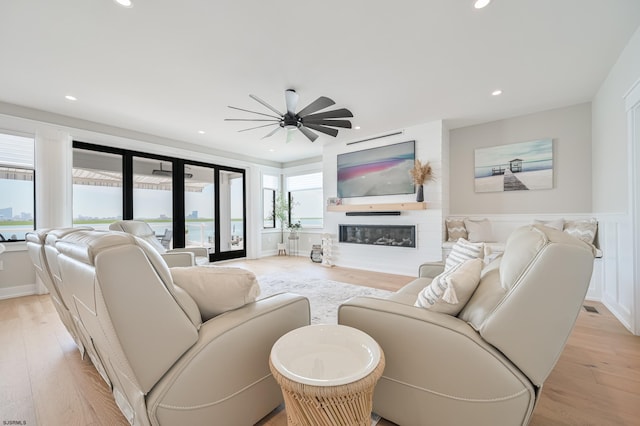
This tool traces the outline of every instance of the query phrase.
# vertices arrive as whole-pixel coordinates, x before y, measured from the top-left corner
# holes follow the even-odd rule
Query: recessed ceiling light
[[[480,9],[485,7],[492,1],[490,0],[476,0],[474,4],[474,6],[476,9]]]
[[[270,150],[269,148],[269,152],[275,152],[275,149],[271,148]]]
[[[66,95],[65,98],[66,99],[70,101],[76,101],[77,99],[77,98],[71,95]]]
[[[205,131],[201,130],[199,130],[198,133],[201,134],[205,134]]]
[[[354,129],[356,130],[358,130],[362,127],[358,126],[355,126]]]
[[[124,7],[129,8],[133,7],[133,4],[131,0],[114,0],[115,2]]]
[[[502,94],[502,90],[498,90],[500,89],[496,90],[491,93],[493,97],[494,96],[497,96]]]

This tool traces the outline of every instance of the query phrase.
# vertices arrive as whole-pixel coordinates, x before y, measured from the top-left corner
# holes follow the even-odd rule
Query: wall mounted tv
[[[415,158],[415,140],[364,150],[337,155],[337,194],[339,198],[404,194],[410,194],[416,191],[409,170],[413,169]]]

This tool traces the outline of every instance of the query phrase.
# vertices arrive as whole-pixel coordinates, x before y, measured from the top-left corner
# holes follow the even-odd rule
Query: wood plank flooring
[[[107,386],[88,360],[81,359],[73,341],[60,321],[48,295],[0,300],[0,422],[22,422],[28,426],[87,425],[127,425],[126,421],[119,411]],[[574,330],[555,368],[546,382],[531,423],[532,426],[604,425],[621,426],[640,425],[640,337],[632,335],[599,303],[584,302],[598,309],[599,313],[581,312]],[[242,260],[223,263],[250,269],[259,276],[272,272],[285,271],[394,291],[414,278],[337,267],[327,268],[301,257],[275,256],[258,260]],[[281,408],[276,410],[258,424],[266,426],[286,426],[285,411]],[[394,424],[383,419],[378,425],[385,426]]]

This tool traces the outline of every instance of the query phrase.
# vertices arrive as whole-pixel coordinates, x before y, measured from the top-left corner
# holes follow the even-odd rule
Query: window
[[[34,186],[34,138],[4,134],[0,134],[0,194],[3,194],[0,198],[0,241],[13,241],[24,240],[26,233],[35,229]]]
[[[287,187],[289,199],[290,211],[290,223],[295,223],[299,221],[302,227],[311,228],[319,228],[323,226],[323,214],[324,210],[322,180],[322,172],[287,177]]]
[[[246,256],[246,228],[245,171],[241,169],[122,149],[74,141],[74,212],[74,224],[88,224],[98,229],[107,229],[111,222],[121,219],[135,219],[147,222],[154,231],[160,243],[166,248],[203,247],[208,248],[210,261],[231,259]]]
[[[73,226],[88,225],[98,230],[107,230],[111,222],[122,219],[123,182],[122,163],[122,155],[77,149],[73,150]]]
[[[133,219],[147,222],[159,238],[166,235],[174,236],[173,221],[173,162],[157,160],[134,155],[132,162],[133,178]]]
[[[263,175],[263,228],[267,229],[276,227],[275,209],[276,195],[276,191],[278,188],[278,177],[270,175]]]

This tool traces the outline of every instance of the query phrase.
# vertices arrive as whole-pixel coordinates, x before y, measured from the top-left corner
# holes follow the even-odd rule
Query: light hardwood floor
[[[0,301],[0,422],[22,421],[28,426],[85,425],[127,425],[126,421],[117,408],[107,387],[88,360],[81,359],[73,341],[58,318],[48,295],[24,297]],[[531,426],[595,425],[640,425],[640,337],[631,335],[600,303],[585,302],[597,309],[599,313],[581,312],[576,326],[558,363],[546,382],[532,421]],[[395,291],[414,278],[343,268],[325,268],[306,259],[281,256],[262,259],[233,261],[224,264],[244,267],[255,272],[258,276],[272,272],[285,271]],[[286,426],[284,410],[278,409],[259,423],[265,426]],[[379,425],[393,425],[383,419]]]

